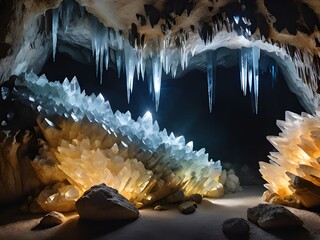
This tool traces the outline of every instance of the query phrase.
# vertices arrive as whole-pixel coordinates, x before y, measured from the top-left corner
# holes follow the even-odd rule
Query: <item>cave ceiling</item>
[[[161,78],[176,77],[193,68],[199,68],[212,72],[213,65],[231,66],[238,63],[243,53],[240,49],[259,49],[259,55],[253,50],[252,54],[258,59],[267,56],[279,66],[290,88],[298,97],[303,106],[310,112],[314,112],[320,104],[319,89],[320,71],[319,67],[320,39],[319,29],[320,25],[320,2],[316,0],[210,0],[169,0],[165,1],[147,0],[126,1],[122,0],[56,0],[52,1],[44,0],[1,0],[0,5],[0,81],[4,82],[12,75],[17,75],[32,71],[38,74],[47,60],[57,51],[66,53],[76,60],[85,63],[96,62],[98,72],[102,65],[112,66],[126,73],[129,99],[135,73],[139,76],[152,75],[155,94],[160,90]],[[217,54],[207,54],[211,52],[217,52]]]

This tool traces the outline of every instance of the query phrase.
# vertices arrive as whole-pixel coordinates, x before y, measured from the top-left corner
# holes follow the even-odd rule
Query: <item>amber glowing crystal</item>
[[[269,156],[270,163],[260,162],[260,171],[264,179],[268,182],[265,186],[268,189],[264,195],[265,200],[274,203],[278,203],[296,207],[302,206],[308,208],[316,207],[320,205],[320,112],[318,111],[312,115],[304,113],[300,115],[287,111],[285,115],[285,121],[277,120],[277,126],[283,131],[277,136],[273,136],[267,138],[272,144],[276,148],[277,152],[271,152]]]

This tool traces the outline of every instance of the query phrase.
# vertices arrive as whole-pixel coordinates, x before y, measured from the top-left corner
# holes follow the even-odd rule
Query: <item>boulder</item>
[[[76,209],[79,214],[81,219],[92,220],[130,220],[135,219],[139,217],[139,210],[129,201],[126,198],[119,194],[117,190],[107,186],[105,184],[101,184],[92,187],[83,194],[83,196],[78,199],[76,203]]]
[[[225,220],[223,223],[222,229],[224,234],[230,239],[244,239],[248,238],[249,234],[249,231],[250,227],[248,223],[245,219],[241,218],[232,218]]]
[[[259,204],[258,206],[251,208],[250,207],[247,211],[247,218],[251,221],[259,225],[262,229],[267,230],[278,228],[298,227],[303,225],[303,221],[294,214],[283,206],[271,204]]]

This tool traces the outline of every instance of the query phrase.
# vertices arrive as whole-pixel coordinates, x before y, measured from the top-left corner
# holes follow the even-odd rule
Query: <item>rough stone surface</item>
[[[172,194],[167,197],[166,198],[165,200],[169,203],[178,203],[183,201],[184,199],[184,194],[182,190],[180,190],[176,191],[176,192]]]
[[[248,209],[247,214],[248,219],[253,222],[257,224],[262,228],[266,230],[270,229],[279,228],[297,227],[303,225],[303,222],[294,214],[284,207],[282,206],[271,204],[259,204],[258,206],[251,208]]]
[[[63,214],[55,211],[52,211],[44,216],[41,220],[39,224],[39,227],[47,228],[56,226],[62,224],[64,221],[65,223],[65,218]]]
[[[196,204],[195,204],[191,202],[187,202],[180,204],[178,207],[179,211],[184,214],[191,214],[195,212],[196,208]]]
[[[168,209],[168,207],[163,205],[158,205],[154,207],[154,210],[159,211],[169,210]]]
[[[222,229],[224,234],[230,239],[244,239],[248,237],[250,227],[248,223],[245,219],[241,218],[232,218],[225,220],[223,223]]]
[[[191,194],[189,198],[190,200],[191,201],[192,201],[198,204],[200,204],[202,201],[202,195],[198,194],[192,194],[192,196]]]
[[[126,220],[135,219],[139,217],[139,211],[134,205],[121,195],[114,189],[105,185],[106,184],[101,184],[92,187],[84,193],[82,197],[76,202],[76,209],[79,214],[81,219],[92,220]]]

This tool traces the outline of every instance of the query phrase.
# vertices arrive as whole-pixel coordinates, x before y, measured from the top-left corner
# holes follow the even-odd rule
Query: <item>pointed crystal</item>
[[[57,44],[58,27],[59,23],[59,8],[57,8],[52,10],[52,35],[53,51],[53,61],[55,61],[56,52]]]
[[[216,66],[216,53],[212,51],[208,51],[207,54],[207,75],[208,93],[208,97],[210,113],[212,112],[212,106],[214,103],[214,98],[215,84]]]

